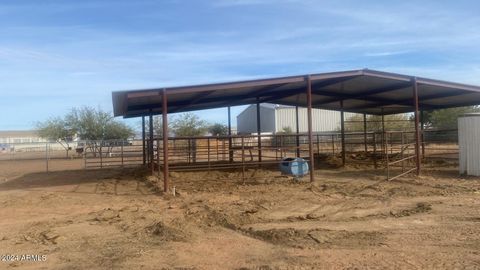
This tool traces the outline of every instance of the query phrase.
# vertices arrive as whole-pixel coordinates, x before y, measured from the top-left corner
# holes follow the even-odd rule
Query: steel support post
[[[241,158],[242,164],[242,179],[244,185],[245,183],[245,160],[244,149],[245,151],[244,146],[244,137],[242,134],[241,141],[241,146],[242,160]]]
[[[376,169],[378,168],[377,159],[377,147],[376,134],[377,136],[376,132],[373,132],[373,154],[374,168]]]
[[[229,140],[228,138],[229,144],[228,148],[229,156],[229,162],[233,162],[233,157],[232,142],[232,138],[231,119],[231,108],[229,105],[228,110],[228,132]]]
[[[160,142],[158,136],[156,140],[157,146],[157,174],[158,179],[160,176],[161,167],[160,162]]]
[[[341,130],[341,138],[342,156],[342,165],[345,166],[346,162],[346,156],[345,137],[345,126],[344,117],[343,104],[343,100],[341,100],[340,102],[341,112],[340,110]]]
[[[163,89],[162,94],[162,127],[163,135],[162,133],[163,141],[163,164],[164,192],[168,191],[169,182],[168,181],[169,172],[168,153],[168,112],[167,108],[168,104],[167,99],[167,94],[165,89]]]
[[[425,157],[425,142],[424,125],[424,110],[421,110],[420,113],[420,118],[421,124],[420,122],[421,128],[421,147],[422,159],[426,158]]]
[[[388,180],[390,180],[390,164],[389,160],[388,145],[388,136],[385,136],[385,147],[386,151],[385,149],[386,155],[385,154],[386,163],[387,179]]]
[[[307,107],[308,129],[308,140],[309,148],[310,170],[310,182],[314,182],[315,179],[314,174],[314,162],[313,145],[312,124],[312,92],[311,79],[310,75],[308,76],[307,77]]]
[[[385,155],[388,154],[385,143],[386,138],[385,127],[384,114],[384,110],[382,106],[381,111],[382,115],[381,116],[382,132],[382,148]]]
[[[153,137],[153,116],[151,113],[149,116],[149,156],[150,165],[151,169],[151,174],[154,175],[154,156]]]
[[[299,110],[298,106],[295,106],[296,120],[296,156],[299,157],[300,157],[300,147],[299,130]]]
[[[261,137],[261,111],[260,105],[259,98],[257,98],[256,109],[257,128],[257,136],[258,154],[258,161],[261,162],[262,162],[262,153],[261,146],[262,148]]]
[[[146,140],[145,131],[145,116],[142,116],[142,149],[143,161],[143,165],[146,165],[146,149],[145,138]]]
[[[418,90],[418,84],[416,79],[415,76],[412,80],[414,110],[415,128],[415,150],[417,175],[421,174],[420,173],[421,168],[420,161],[420,140],[419,119],[419,111]]]
[[[363,117],[363,123],[364,139],[364,150],[366,154],[368,152],[367,143],[367,116],[364,112]]]

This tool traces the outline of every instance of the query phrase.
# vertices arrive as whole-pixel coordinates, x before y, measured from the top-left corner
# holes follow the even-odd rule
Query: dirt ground
[[[0,253],[5,260],[4,255],[46,255],[46,260],[37,262],[21,260],[0,261],[0,269],[480,269],[480,178],[460,178],[456,167],[445,166],[440,170],[427,169],[421,177],[411,177],[385,182],[382,175],[368,169],[322,169],[316,171],[317,182],[312,185],[305,179],[299,182],[264,170],[250,170],[246,173],[257,178],[248,178],[245,184],[238,180],[239,172],[172,173],[172,180],[178,192],[176,196],[159,193],[151,183],[155,180],[140,169],[76,170],[45,173],[24,172],[15,166],[5,165],[0,167]]]

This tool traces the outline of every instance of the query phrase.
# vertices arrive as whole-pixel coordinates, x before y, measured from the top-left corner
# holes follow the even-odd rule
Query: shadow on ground
[[[68,192],[83,193],[123,195],[152,194],[143,181],[146,174],[145,169],[120,169],[79,170],[70,170],[50,172],[29,173],[0,184],[0,191],[15,190],[22,190]]]

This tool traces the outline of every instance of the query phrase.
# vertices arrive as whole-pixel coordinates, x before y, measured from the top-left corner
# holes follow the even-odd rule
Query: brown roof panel
[[[400,74],[365,69],[357,70],[275,78],[222,83],[125,91],[117,91],[112,93],[114,116],[133,117],[161,113],[162,99],[161,93],[165,89],[168,96],[168,112],[173,113],[249,104],[259,102],[295,106],[306,106],[306,77],[310,76],[312,84],[312,107],[317,108],[335,110],[341,110],[340,101],[344,104],[343,111],[372,114],[389,114],[409,112],[413,111],[413,95],[412,82],[414,77]],[[480,87],[476,86],[417,77],[419,103],[420,109],[426,110],[480,104]]]

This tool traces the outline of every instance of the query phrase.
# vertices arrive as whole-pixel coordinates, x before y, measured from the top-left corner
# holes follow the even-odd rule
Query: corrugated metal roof
[[[413,78],[418,85],[419,109],[427,110],[480,104],[480,87],[469,85],[371,70],[357,70],[255,80],[236,82],[212,84],[127,91],[117,91],[112,93],[114,116],[132,117],[153,114],[160,114],[162,109],[162,91],[165,90],[168,96],[168,113],[181,112],[258,103],[272,103],[295,106],[305,106],[307,102],[306,98],[307,76],[310,76],[312,84],[312,107],[330,110],[341,110],[340,101],[343,101],[343,110],[347,112],[374,114],[392,114],[409,112],[413,111]]]

